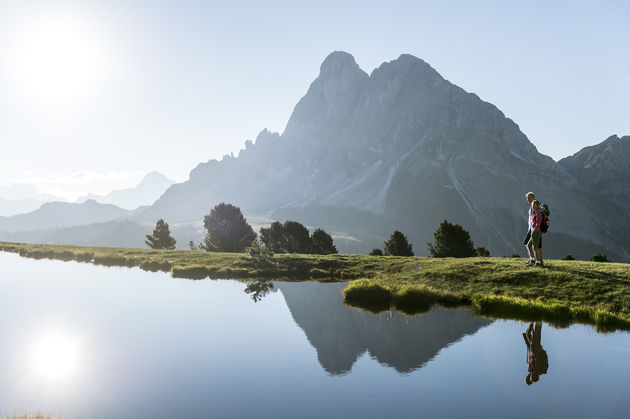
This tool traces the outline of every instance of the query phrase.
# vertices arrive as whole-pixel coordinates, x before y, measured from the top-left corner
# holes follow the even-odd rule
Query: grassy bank
[[[357,255],[276,255],[266,262],[242,254],[212,253],[193,251],[84,247],[49,245],[31,245],[0,242],[0,250],[18,253],[27,257],[82,261],[111,266],[136,266],[146,270],[171,272],[174,277],[201,279],[206,277],[259,279],[264,278],[298,280],[351,281],[344,291],[345,303],[373,311],[387,309],[392,306],[406,313],[416,313],[428,310],[432,304],[472,306],[477,313],[492,316],[525,319],[544,319],[560,325],[575,322],[594,324],[603,329],[630,329],[630,264],[548,260],[544,269],[524,267],[523,259],[493,258],[440,259],[416,257],[384,257]]]

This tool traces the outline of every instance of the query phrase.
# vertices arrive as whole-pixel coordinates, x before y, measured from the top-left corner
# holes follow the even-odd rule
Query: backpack
[[[549,223],[549,217],[550,213],[549,209],[548,204],[541,204],[541,211],[543,215],[543,219],[540,228],[542,233],[543,232],[544,233],[548,231]]]

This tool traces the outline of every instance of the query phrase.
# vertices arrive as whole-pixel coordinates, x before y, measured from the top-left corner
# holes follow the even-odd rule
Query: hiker
[[[541,341],[541,337],[542,323],[537,321],[535,325],[530,323],[525,333],[523,333],[523,337],[527,346],[528,374],[525,379],[525,383],[529,385],[539,380],[539,376],[548,372],[548,357],[546,351],[542,348]]]
[[[523,242],[526,247],[528,251],[529,256],[529,260],[524,264],[527,266],[535,266],[536,261],[535,252],[533,248],[530,243],[531,233],[532,208],[531,205],[535,198],[535,194],[532,192],[528,192],[525,196],[529,206],[528,215],[528,230]],[[538,242],[538,246],[537,251],[539,252],[538,259],[543,267],[542,252],[542,236]]]
[[[530,224],[531,225],[530,232],[530,239],[528,243],[528,249],[533,248],[535,253],[535,261],[533,265],[529,263],[528,267],[543,267],[542,256],[542,250],[540,247],[540,243],[542,236],[541,226],[543,222],[544,216],[541,210],[541,205],[538,200],[534,200],[531,205],[532,213]]]

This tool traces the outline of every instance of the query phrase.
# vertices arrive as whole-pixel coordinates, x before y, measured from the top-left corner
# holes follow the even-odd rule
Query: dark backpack
[[[540,228],[543,233],[547,232],[549,227],[549,217],[550,213],[549,209],[548,204],[541,204],[541,211],[543,215],[543,219]]]

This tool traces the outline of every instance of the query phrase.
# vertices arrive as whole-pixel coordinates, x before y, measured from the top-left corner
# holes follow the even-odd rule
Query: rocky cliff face
[[[602,222],[601,209],[585,202],[580,193],[579,179],[569,167],[539,153],[515,123],[494,106],[450,83],[425,62],[411,55],[404,55],[375,69],[369,76],[359,68],[352,56],[343,52],[334,52],[322,63],[319,76],[296,106],[283,135],[262,131],[254,143],[248,142],[238,156],[201,164],[191,172],[189,181],[173,186],[142,216],[147,221],[165,217],[170,223],[199,220],[221,201],[239,205],[245,214],[298,221],[352,237],[348,245],[338,246],[341,251],[365,251],[378,246],[397,228],[409,236],[417,255],[426,255],[426,244],[442,220],[447,219],[469,230],[476,245],[484,245],[495,255],[524,252],[521,241],[527,227],[525,192],[534,191],[539,199],[550,204],[553,214],[550,232],[546,234],[545,247],[547,257],[559,257],[569,253],[582,258],[601,250],[621,258],[628,257],[629,243],[610,229],[619,221],[615,218]],[[606,206],[606,211],[614,215],[614,210]]]
[[[561,160],[557,163],[577,179],[580,189],[590,196],[610,201],[618,206],[626,213],[630,213],[630,136],[619,137],[614,135],[597,145],[585,148],[571,156]]]

